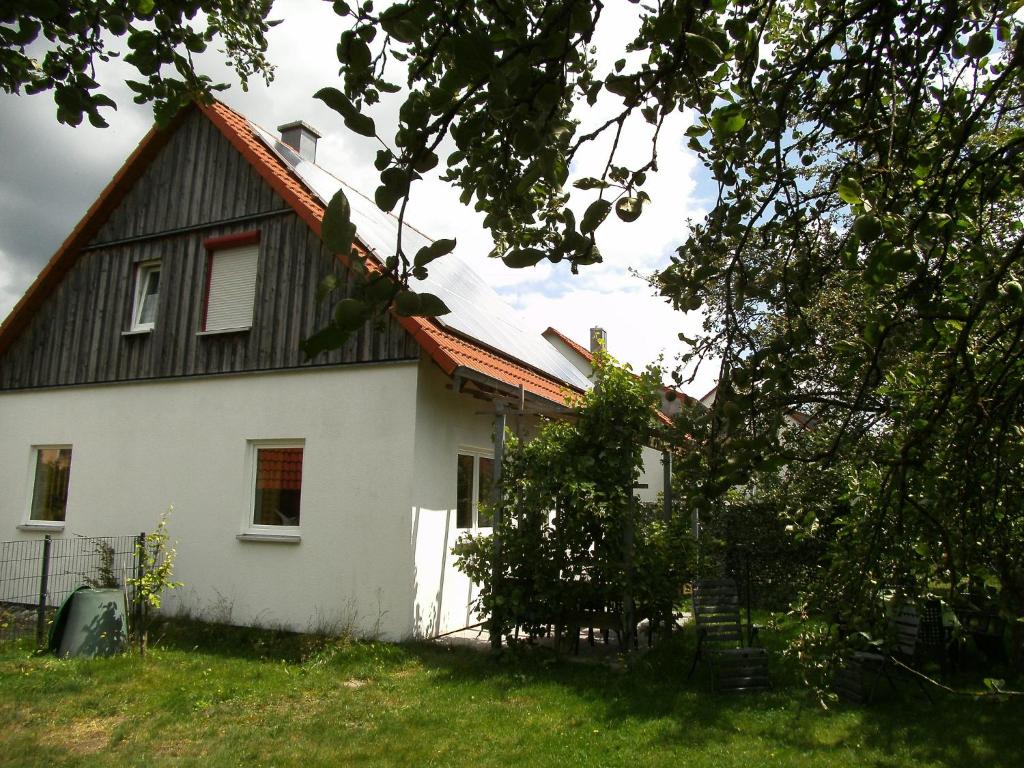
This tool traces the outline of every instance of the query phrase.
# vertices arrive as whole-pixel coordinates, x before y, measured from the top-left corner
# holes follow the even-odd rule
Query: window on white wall
[[[209,252],[205,305],[202,330],[206,332],[218,332],[244,330],[250,328],[253,322],[255,291],[259,253],[259,232],[208,239],[205,244]]]
[[[67,503],[72,454],[72,446],[40,446],[34,448],[34,475],[32,497],[28,519],[29,523],[63,523],[66,518]]]
[[[493,526],[493,517],[487,509],[481,509],[481,501],[485,506],[491,503],[494,465],[492,458],[476,453],[460,452],[457,457],[457,495],[456,520],[458,528],[488,528]]]
[[[142,263],[137,266],[131,330],[136,331],[147,331],[153,329],[156,323],[160,288],[161,268],[160,261]]]
[[[253,470],[253,487],[250,523],[254,528],[297,528],[300,524],[303,456],[304,446],[301,442],[268,442],[252,444]]]

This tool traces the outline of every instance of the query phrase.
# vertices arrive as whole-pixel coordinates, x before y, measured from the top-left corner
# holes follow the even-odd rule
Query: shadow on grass
[[[810,692],[799,684],[799,669],[780,654],[787,631],[761,634],[772,655],[771,671],[775,690],[761,694],[717,695],[711,692],[707,666],[701,664],[691,680],[685,679],[696,647],[693,631],[680,632],[621,669],[557,658],[540,648],[509,652],[496,659],[488,653],[423,642],[399,644],[372,643],[270,630],[215,626],[180,620],[165,624],[154,634],[160,647],[232,658],[319,666],[342,677],[392,682],[403,669],[423,670],[427,675],[425,688],[410,690],[411,697],[425,690],[441,701],[460,701],[472,690],[481,700],[545,699],[570,722],[574,712],[610,731],[626,722],[648,724],[636,738],[649,740],[649,746],[681,750],[724,744],[757,745],[807,757],[807,764],[827,764],[833,750],[847,750],[847,764],[899,766],[904,759],[940,765],[1020,766],[1020,726],[1024,719],[1024,705],[1019,701],[976,700],[946,695],[930,703],[914,684],[905,681],[870,707],[856,708],[840,704],[828,712],[821,710]]]

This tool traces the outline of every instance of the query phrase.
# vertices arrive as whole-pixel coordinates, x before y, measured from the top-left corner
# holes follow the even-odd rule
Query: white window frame
[[[33,504],[36,490],[35,482],[40,453],[44,450],[72,450],[72,465],[74,461],[74,453],[72,443],[53,443],[51,444],[35,444],[30,447],[27,476],[25,485],[27,490],[22,523],[16,527],[21,530],[36,530],[48,532],[59,532],[65,529],[67,522],[71,496],[70,467],[68,474],[68,482],[67,495],[64,511],[64,520],[58,521],[38,520],[32,518]]]
[[[303,452],[303,474],[300,489],[306,486],[306,467],[305,440],[301,438],[289,439],[247,439],[246,450],[246,471],[244,516],[241,531],[236,538],[241,541],[288,543],[301,543],[301,530],[303,502],[300,498],[300,524],[295,526],[275,525],[263,525],[255,523],[258,459],[259,449],[290,448],[301,448]]]
[[[466,447],[459,447],[456,452],[455,471],[456,523],[456,531],[488,532],[493,530],[493,526],[479,526],[480,484],[480,459],[494,460],[493,452],[485,449]],[[473,477],[471,497],[471,524],[469,528],[458,526],[458,468],[459,456],[471,456],[473,460]]]
[[[135,284],[130,333],[144,333],[152,331],[156,324],[156,319],[151,322],[141,322],[141,314],[143,307],[144,291],[148,275],[155,271],[159,274],[162,281],[162,265],[161,260],[151,260],[136,264],[135,271]],[[156,318],[159,319],[159,299],[160,291],[157,295],[157,309]]]

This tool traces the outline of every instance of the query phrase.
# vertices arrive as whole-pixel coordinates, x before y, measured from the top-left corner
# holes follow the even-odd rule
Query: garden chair
[[[899,605],[889,618],[889,638],[878,651],[855,652],[836,675],[835,690],[842,697],[857,704],[868,703],[873,699],[879,680],[884,676],[893,690],[897,690],[889,670],[893,668],[902,669],[896,662],[916,670],[929,661],[938,663],[942,676],[946,673],[950,659],[951,630],[943,625],[941,602],[937,600],[928,600],[917,606],[912,603]],[[915,682],[930,702],[931,697],[921,678],[913,674]]]
[[[732,580],[701,580],[694,585],[693,594],[694,621],[697,631],[697,647],[687,678],[691,677],[701,659],[707,658],[711,669],[712,684],[715,691],[767,690],[770,686],[768,675],[768,658],[766,649],[755,646],[757,635],[755,626],[749,627],[749,644],[745,646],[736,585]]]

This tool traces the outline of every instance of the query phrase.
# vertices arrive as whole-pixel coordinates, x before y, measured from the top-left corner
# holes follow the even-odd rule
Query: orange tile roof
[[[210,105],[191,104],[183,108],[168,127],[151,129],[47,265],[0,328],[0,353],[6,350],[28,323],[33,313],[52,292],[77,258],[80,249],[88,243],[183,120],[194,109],[198,108],[248,161],[256,171],[296,212],[319,237],[324,208],[313,194],[254,134],[246,118],[215,99]],[[450,376],[462,366],[513,388],[523,387],[526,392],[560,405],[569,403],[573,389],[565,383],[531,368],[509,356],[500,354],[442,327],[432,319],[419,317],[398,317],[399,321],[444,372]],[[355,247],[372,260],[372,254],[356,242]],[[338,257],[347,262],[347,254]]]

